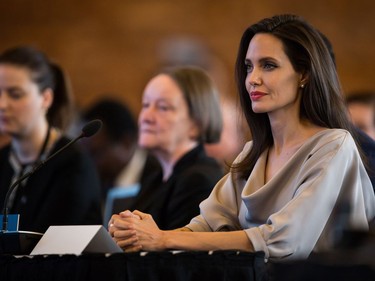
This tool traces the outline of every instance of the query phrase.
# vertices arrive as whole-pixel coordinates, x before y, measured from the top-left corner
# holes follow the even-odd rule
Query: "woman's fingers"
[[[136,246],[127,247],[123,247],[121,248],[125,251],[124,252],[128,253],[141,251],[142,250],[142,246],[140,245],[134,245]]]
[[[114,230],[113,235],[112,237],[118,239],[128,239],[130,237],[135,237],[136,233],[134,230],[122,230],[116,229],[118,230]]]
[[[126,252],[136,252],[141,250],[142,246],[138,242],[138,238],[134,229],[134,221],[139,221],[140,219],[138,216],[133,214],[129,211],[125,211],[118,215],[113,215],[110,220],[108,224],[108,231],[112,238],[116,243],[120,247]]]
[[[120,239],[122,236],[126,237],[129,235],[135,235],[134,226],[133,221],[132,223],[133,218],[121,218],[118,216],[116,217],[112,216],[112,218],[109,223],[108,227],[108,231],[109,233],[112,237],[116,237]]]
[[[138,238],[136,236],[133,236],[129,237],[123,238],[125,237],[123,237],[119,239],[118,237],[113,237],[113,239],[116,243],[116,244],[122,248],[138,246],[141,245],[138,242]]]
[[[129,217],[133,217],[133,215],[131,211],[127,210],[124,211],[119,214],[119,216],[125,218]]]
[[[144,213],[137,210],[132,212],[126,210],[118,215],[113,215],[109,224],[109,232],[118,246],[119,246],[126,252],[133,252],[143,250],[155,250],[164,249],[161,240],[163,232],[160,230],[150,214]]]
[[[152,216],[146,213],[140,212],[142,211],[134,210],[132,213],[133,215],[138,217],[143,220],[144,219],[150,217]]]

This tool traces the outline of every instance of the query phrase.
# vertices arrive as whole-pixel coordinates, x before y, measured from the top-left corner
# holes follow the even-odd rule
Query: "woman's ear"
[[[45,110],[47,111],[51,106],[52,105],[54,96],[53,91],[51,88],[47,88],[42,92],[43,100],[43,108],[47,109]]]
[[[200,131],[199,126],[195,123],[197,122],[191,122],[190,126],[189,135],[190,139],[195,140],[199,139]]]
[[[309,76],[308,73],[302,73],[300,79],[300,87],[302,88],[307,84],[309,80]]]

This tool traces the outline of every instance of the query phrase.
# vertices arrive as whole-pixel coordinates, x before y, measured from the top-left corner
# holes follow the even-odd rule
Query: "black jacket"
[[[59,154],[53,158],[37,171],[29,177],[25,186],[18,188],[13,206],[8,213],[20,214],[20,219],[19,230],[30,231],[45,232],[50,225],[68,225],[91,224],[101,224],[102,220],[99,189],[99,180],[94,166],[87,154],[85,154],[78,144],[74,144],[66,150]],[[2,211],[6,193],[10,185],[10,182],[14,172],[9,162],[10,145],[3,147],[0,151],[0,206]],[[56,144],[51,154],[59,149],[69,142],[69,139],[62,137]]]
[[[200,202],[206,199],[219,179],[223,176],[223,170],[216,160],[207,156],[204,150],[203,144],[195,148],[183,156],[176,164],[170,178],[165,182],[162,181],[162,171],[160,166],[155,167],[155,162],[148,160],[151,165],[147,164],[141,178],[141,190],[133,203],[127,209],[134,210],[136,209],[151,214],[160,228],[166,230],[182,227],[189,223],[192,218],[199,214],[199,206]]]
[[[361,130],[357,129],[358,138],[359,142],[359,145],[367,158],[368,164],[370,170],[367,171],[373,186],[375,192],[375,141]]]

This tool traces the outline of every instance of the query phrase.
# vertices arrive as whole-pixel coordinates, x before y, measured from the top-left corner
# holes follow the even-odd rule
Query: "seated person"
[[[353,92],[347,95],[346,102],[353,124],[359,128],[375,141],[375,92],[368,91],[366,92]]]
[[[360,151],[365,154],[365,163],[366,170],[370,178],[372,185],[375,191],[375,140],[370,137],[372,129],[370,128],[374,126],[375,118],[375,97],[374,93],[370,92],[364,93],[357,93],[358,96],[354,97],[354,93],[347,96],[346,101],[346,105],[349,110],[351,117],[352,124],[356,127],[354,129],[357,135],[356,142]],[[330,41],[324,34],[320,32],[320,35],[327,47],[331,57],[336,68],[336,60],[332,45]],[[360,108],[364,108],[364,117],[359,116]],[[369,105],[362,105],[367,102],[369,102]]]
[[[216,160],[207,156],[203,144],[217,142],[221,136],[222,122],[218,95],[210,78],[204,71],[196,67],[185,66],[169,68],[159,73],[149,81],[143,93],[142,106],[138,121],[139,129],[139,146],[149,151],[159,161],[159,168],[146,168],[141,177],[139,194],[132,204],[124,207],[134,210],[139,210],[150,213],[162,229],[172,229],[185,225],[190,219],[199,214],[199,203],[209,195],[218,179],[223,175],[222,167]]]
[[[66,85],[65,77],[59,66],[50,62],[42,52],[29,47],[15,47],[0,54],[0,131],[10,137],[10,143],[0,149],[0,209],[4,208],[3,204],[9,188],[14,181],[64,146],[70,141],[64,134],[71,106],[70,94]],[[89,157],[80,146],[76,143],[52,159],[48,163],[18,185],[10,195],[7,206],[9,213],[20,214],[19,230],[45,232],[50,225],[60,225],[101,224],[102,220],[99,192],[99,180],[94,166]]]
[[[358,143],[361,150],[366,156],[366,169],[370,178],[372,185],[375,191],[375,141],[359,128],[356,128],[357,133],[358,137]]]
[[[106,198],[108,190],[114,187],[123,187],[138,183],[146,161],[146,152],[139,148],[137,144],[138,138],[138,130],[137,123],[132,114],[125,104],[118,100],[111,98],[103,98],[92,105],[83,112],[82,117],[85,120],[101,119],[103,123],[103,127],[94,138],[88,138],[83,140],[96,165],[101,182],[101,194],[103,203]]]
[[[350,115],[351,119],[353,123],[357,128],[359,136],[359,144],[363,152],[366,154],[368,163],[368,173],[370,177],[374,190],[375,190],[375,92],[367,91],[369,92],[353,92],[346,96],[346,102]]]
[[[10,140],[9,136],[5,134],[3,134],[0,130],[0,148],[6,145],[7,144],[9,144]]]

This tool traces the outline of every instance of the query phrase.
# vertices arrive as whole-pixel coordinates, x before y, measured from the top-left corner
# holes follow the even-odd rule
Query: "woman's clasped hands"
[[[154,221],[151,215],[140,212],[136,210],[132,212],[127,210],[117,214],[113,214],[108,224],[108,230],[111,236],[118,246],[122,248],[126,252],[135,252],[143,250],[148,251],[153,251],[164,250],[162,241],[163,231],[160,230]]]

